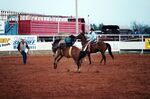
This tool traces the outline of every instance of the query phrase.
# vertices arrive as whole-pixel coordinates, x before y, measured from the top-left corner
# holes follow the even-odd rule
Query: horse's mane
[[[70,35],[69,37],[75,39],[73,38],[77,38],[73,35]]]
[[[82,32],[78,35],[77,36],[76,38],[79,39],[86,41],[87,39],[84,32]]]
[[[85,35],[87,33],[82,33],[80,34],[84,37],[85,41],[87,39]]]
[[[55,39],[53,43],[54,44],[58,43],[62,40],[60,39]]]

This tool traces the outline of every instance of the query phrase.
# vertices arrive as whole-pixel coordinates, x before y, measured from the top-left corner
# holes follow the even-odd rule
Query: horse
[[[108,48],[109,55],[113,58],[111,59],[114,59],[114,57],[112,53],[110,44],[108,43],[106,43],[102,41],[97,41],[99,42],[93,43],[90,44],[90,48],[86,48],[91,50],[87,51],[87,53],[89,60],[89,64],[91,64],[91,55],[89,54],[94,53],[95,53],[100,51],[102,56],[102,58],[100,62],[101,63],[102,63],[104,59],[104,66],[106,63],[106,59],[105,52]],[[76,39],[80,39],[81,40],[82,48],[83,50],[87,43],[88,42],[84,32],[81,33],[79,33],[76,37]],[[82,56],[81,54],[80,56]]]
[[[65,46],[64,48],[64,45],[60,45],[61,39],[56,39],[52,44],[52,50],[55,55],[54,58],[55,56],[54,61],[54,69],[58,68],[57,67],[57,63],[64,57],[70,58],[74,58],[73,59],[75,62],[77,66],[77,72],[80,72],[81,62],[81,58],[79,57],[81,49],[77,48],[79,47],[73,46]]]

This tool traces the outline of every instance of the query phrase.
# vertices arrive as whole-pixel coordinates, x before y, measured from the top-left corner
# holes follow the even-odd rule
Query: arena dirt
[[[88,64],[88,60],[86,57],[83,61],[81,68],[81,73],[76,73],[76,65],[72,59],[64,58],[58,63],[58,68],[53,70],[53,62],[54,58],[52,55],[40,56],[28,55],[28,62],[25,66],[22,62],[22,59],[20,55],[8,56],[0,56],[0,99],[150,99],[150,55],[130,54],[114,54],[115,58],[113,61],[109,55],[107,55],[107,64],[105,65],[99,63],[100,59],[101,59],[101,55],[95,54],[97,55],[92,55],[92,64],[90,65]]]

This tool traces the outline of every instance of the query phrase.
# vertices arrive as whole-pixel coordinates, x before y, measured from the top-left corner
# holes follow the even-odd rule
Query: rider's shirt
[[[96,42],[97,37],[95,32],[94,31],[89,33],[88,32],[87,36],[86,36],[88,41],[92,42]]]

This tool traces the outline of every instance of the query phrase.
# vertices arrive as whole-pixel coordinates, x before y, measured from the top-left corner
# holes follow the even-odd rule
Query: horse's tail
[[[106,45],[108,49],[108,51],[110,55],[112,58],[113,60],[114,58],[114,57],[112,53],[111,47],[109,43],[106,43]]]

